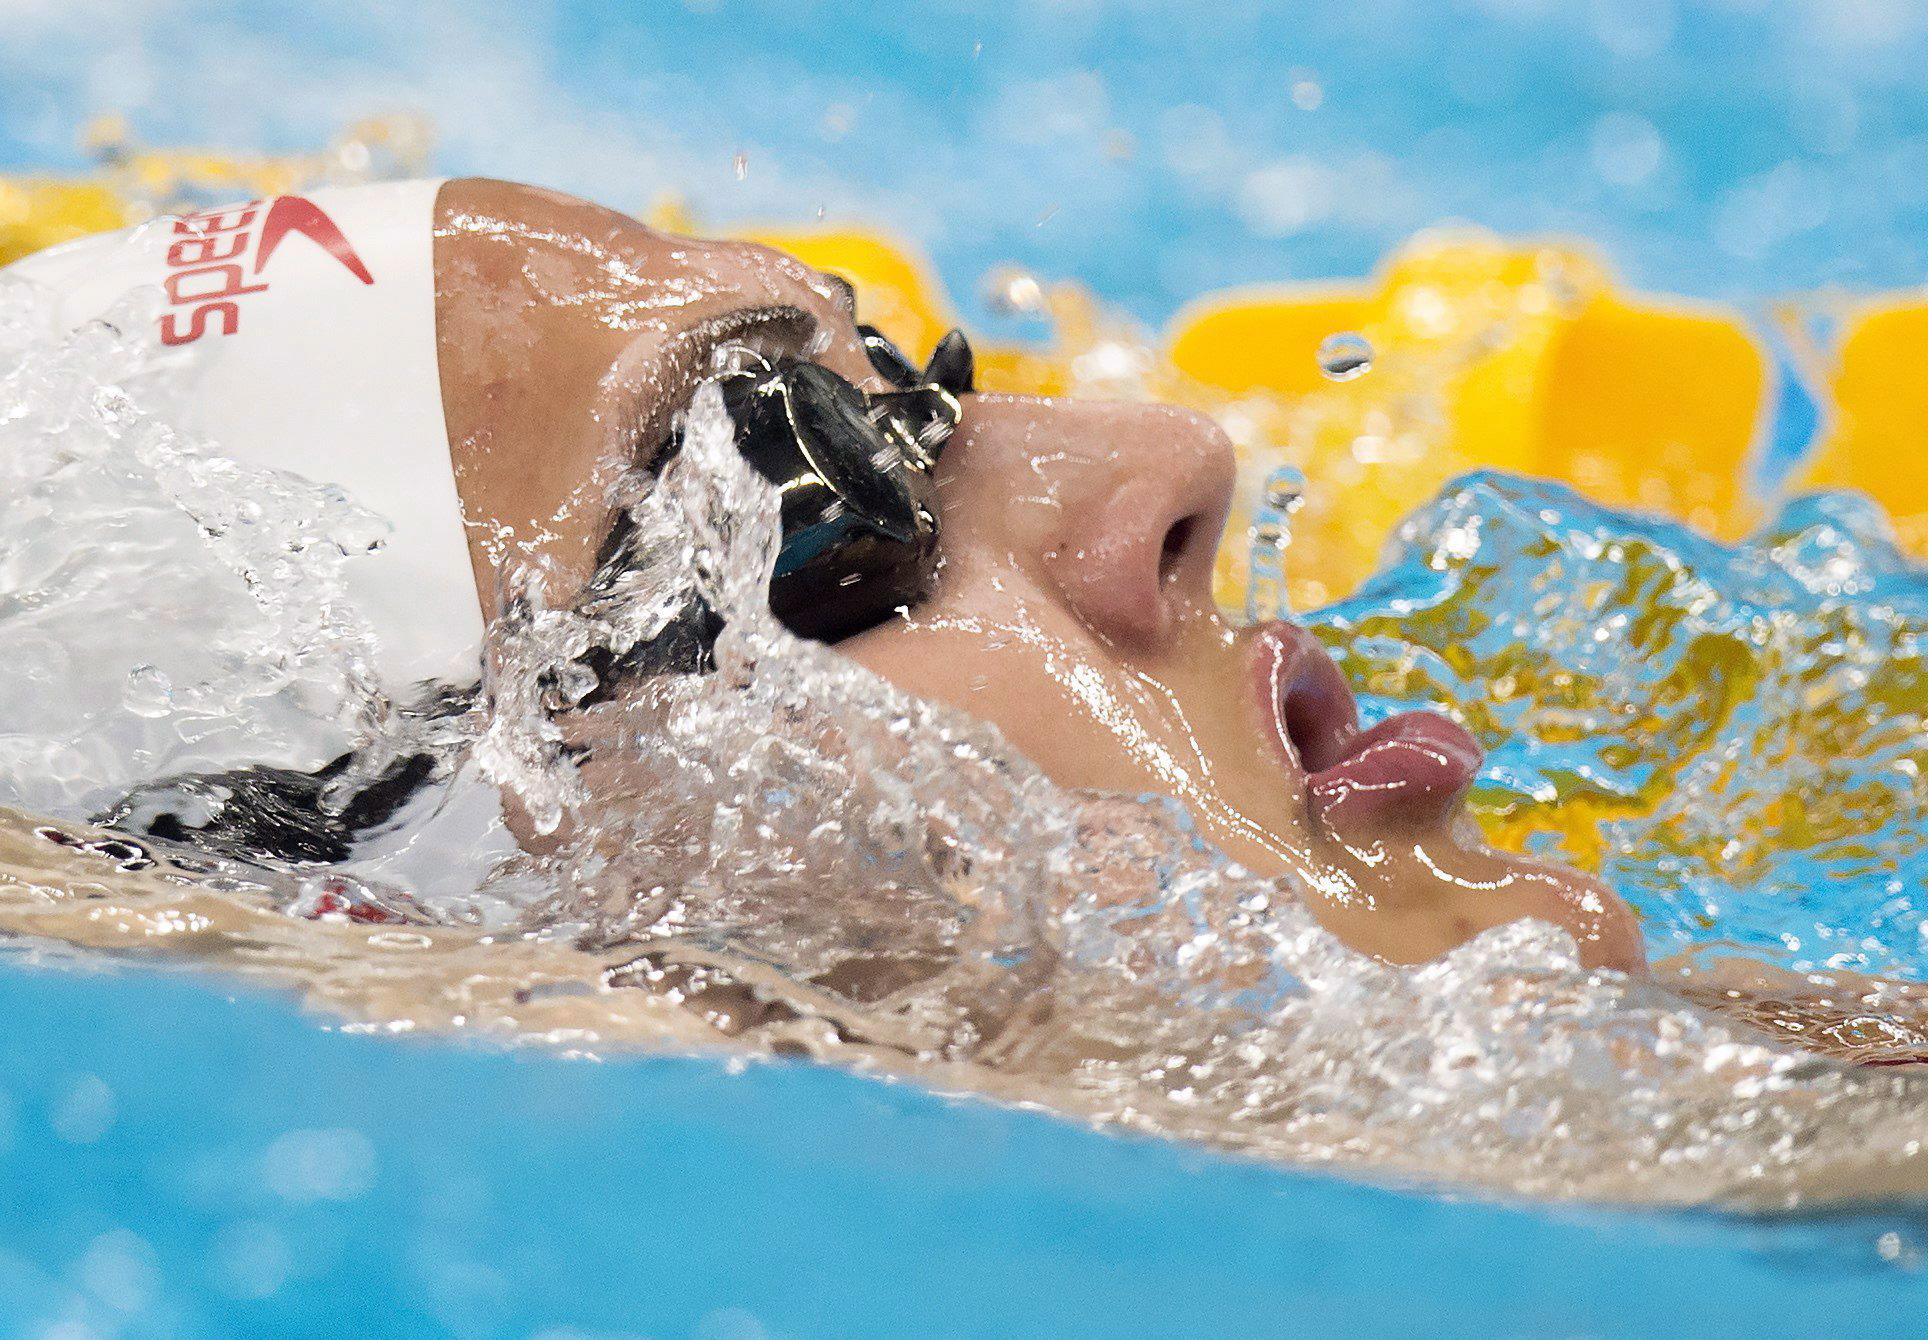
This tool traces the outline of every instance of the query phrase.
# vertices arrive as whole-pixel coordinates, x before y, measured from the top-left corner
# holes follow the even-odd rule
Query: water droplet
[[[1286,471],[1276,471],[1267,479],[1264,492],[1266,507],[1280,511],[1293,510],[1303,500],[1303,476],[1296,470]]]
[[[156,666],[143,664],[130,669],[123,693],[123,706],[136,715],[151,719],[167,716],[173,709],[173,687],[170,677]]]
[[[1371,369],[1373,355],[1372,346],[1360,335],[1351,331],[1331,334],[1318,345],[1316,356],[1322,373],[1329,379],[1336,381],[1348,381],[1363,375]]]
[[[143,1311],[159,1290],[161,1280],[153,1249],[147,1241],[128,1230],[116,1229],[95,1238],[77,1266],[76,1272],[88,1293],[114,1311],[130,1316]]]
[[[337,165],[349,175],[359,178],[366,175],[373,163],[374,156],[371,147],[362,139],[352,138],[337,145],[334,152]]]
[[[1035,275],[1017,266],[997,266],[985,276],[983,294],[986,304],[1000,316],[1038,315],[1046,311],[1046,302],[1042,285]]]
[[[1261,500],[1250,525],[1246,580],[1246,616],[1249,624],[1283,617],[1290,611],[1286,586],[1285,551],[1291,542],[1290,517],[1302,504],[1306,478],[1297,467],[1287,465],[1274,468],[1265,478]]]

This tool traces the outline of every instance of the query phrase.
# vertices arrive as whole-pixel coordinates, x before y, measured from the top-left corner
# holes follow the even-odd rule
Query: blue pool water
[[[1217,0],[1204,22],[1192,7],[1145,0],[952,0],[915,9],[862,0],[671,0],[635,5],[438,0],[405,8],[248,0],[94,0],[83,9],[38,0],[0,7],[0,165],[79,163],[74,130],[95,112],[121,111],[146,141],[308,150],[353,118],[406,108],[433,119],[440,168],[543,183],[634,208],[676,193],[713,221],[852,216],[893,224],[929,247],[955,290],[968,299],[989,264],[1010,260],[1079,280],[1153,321],[1209,287],[1286,278],[1362,274],[1415,229],[1455,216],[1512,232],[1557,230],[1592,238],[1635,283],[1664,290],[1743,298],[1831,283],[1892,288],[1920,283],[1928,250],[1928,11],[1906,0],[1354,0],[1337,6]]]
[[[1928,1276],[1906,1266],[1928,1237],[1918,1210],[1790,1222],[1498,1206],[1374,1188],[1089,1132],[1049,1119],[800,1065],[760,1065],[738,1074],[704,1060],[565,1060],[327,1032],[275,1000],[142,973],[108,978],[13,970],[0,975],[0,1327],[16,1335],[225,1336],[242,1334],[701,1337],[907,1335],[1914,1336],[1928,1302]]]
[[[1177,1335],[1327,1330],[1352,1335],[1917,1335],[1928,1303],[1928,1221],[1919,1208],[1810,1220],[1509,1208],[1260,1167],[800,1065],[729,1069],[698,1059],[577,1061],[331,1032],[275,999],[160,975],[80,976],[0,966],[0,1332],[39,1336],[466,1334],[470,1336]],[[973,286],[998,261],[1078,279],[1151,322],[1203,290],[1235,283],[1362,273],[1412,230],[1445,217],[1590,236],[1636,284],[1745,301],[1822,284],[1903,287],[1928,271],[1928,12],[1900,0],[1591,4],[1507,0],[1283,6],[1224,0],[1204,25],[1184,6],[1080,0],[903,7],[805,0],[609,6],[464,0],[405,7],[111,2],[0,5],[0,168],[74,167],[76,129],[97,111],[123,111],[143,140],[305,150],[369,112],[420,110],[440,134],[439,168],[538,181],[636,207],[678,192],[710,221],[851,216],[891,223],[926,244],[969,314],[1000,335]]]

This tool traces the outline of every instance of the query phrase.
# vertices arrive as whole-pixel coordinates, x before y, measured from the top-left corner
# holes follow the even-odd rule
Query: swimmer
[[[921,368],[859,322],[849,283],[761,246],[670,237],[609,209],[536,188],[477,178],[325,191],[196,216],[139,240],[90,240],[23,262],[19,271],[62,294],[62,320],[81,321],[136,284],[157,285],[167,301],[154,326],[155,351],[205,417],[194,424],[237,457],[338,483],[397,527],[350,587],[376,627],[385,676],[469,688],[518,571],[539,564],[553,604],[590,592],[622,556],[617,481],[674,449],[678,415],[725,346],[743,346],[722,386],[746,456],[787,489],[772,605],[782,620],[904,689],[988,721],[1061,786],[1174,796],[1223,852],[1261,875],[1294,875],[1319,920],[1352,947],[1399,963],[1426,961],[1504,922],[1539,917],[1571,931],[1588,966],[1646,971],[1633,913],[1604,885],[1571,869],[1489,849],[1461,809],[1481,756],[1468,732],[1438,714],[1406,713],[1361,731],[1350,689],[1314,637],[1288,622],[1233,629],[1213,604],[1210,572],[1235,485],[1233,447],[1211,420],[1173,407],[990,394],[975,390],[968,344],[954,333]],[[408,786],[405,777],[355,802],[378,819]],[[678,627],[687,642],[660,654],[701,658],[700,610]],[[116,816],[124,825],[170,835],[131,807]],[[518,839],[542,841],[510,808]],[[324,859],[327,846],[283,855]]]

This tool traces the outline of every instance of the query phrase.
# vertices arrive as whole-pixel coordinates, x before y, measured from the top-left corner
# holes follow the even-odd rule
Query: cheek
[[[956,599],[966,588],[994,595],[1015,580],[1035,588],[1043,555],[1055,548],[1062,525],[1060,509],[1024,498],[986,497],[980,484],[967,491],[959,486],[940,494],[941,563],[937,596]]]
[[[1085,509],[1079,498],[1091,492],[1089,467],[1084,458],[1035,432],[1013,430],[999,420],[995,430],[981,423],[953,438],[940,461],[936,478],[945,553],[1029,566],[1062,546],[1076,515]]]
[[[948,569],[935,597],[917,608],[911,621],[895,620],[838,644],[837,651],[907,692],[945,704],[997,727],[1015,748],[1061,786],[1142,790],[1147,780],[1122,741],[1096,723],[1074,684],[1116,679],[1118,671],[1077,624],[1043,597],[1024,575],[1003,564],[986,563],[975,567],[971,581],[963,578],[968,559]]]
[[[1118,739],[1096,725],[1058,674],[1050,656],[1038,648],[1002,638],[995,630],[987,635],[959,631],[879,629],[839,646],[838,650],[908,693],[952,707],[997,728],[1013,748],[1061,786],[1135,791],[1146,788],[1150,781]]]
[[[1022,700],[1024,687],[1036,682],[1036,588],[992,549],[957,541],[947,530],[944,539],[944,559],[934,592],[905,618],[895,618],[836,645],[836,651],[909,693],[944,702],[1000,724],[1009,700]]]

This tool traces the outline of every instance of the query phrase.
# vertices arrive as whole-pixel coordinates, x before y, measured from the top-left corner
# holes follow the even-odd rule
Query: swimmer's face
[[[1351,945],[1402,962],[1434,957],[1487,928],[1529,915],[1572,930],[1588,963],[1640,970],[1640,936],[1628,908],[1597,883],[1567,869],[1487,850],[1460,810],[1480,752],[1467,734],[1441,717],[1413,713],[1360,733],[1349,689],[1309,633],[1288,624],[1232,630],[1210,597],[1212,560],[1229,508],[1235,468],[1230,443],[1209,419],[1168,407],[979,394],[965,397],[963,419],[937,467],[943,562],[932,596],[909,612],[839,644],[839,651],[906,689],[990,721],[1062,786],[1177,796],[1214,843],[1252,870],[1299,875],[1321,920]],[[861,347],[847,286],[767,248],[668,237],[605,209],[528,188],[468,180],[443,188],[436,254],[442,386],[484,604],[494,601],[499,570],[539,556],[568,584],[585,581],[610,520],[608,486],[665,435],[718,343],[747,336],[785,352],[802,352],[860,386],[883,391]]]

